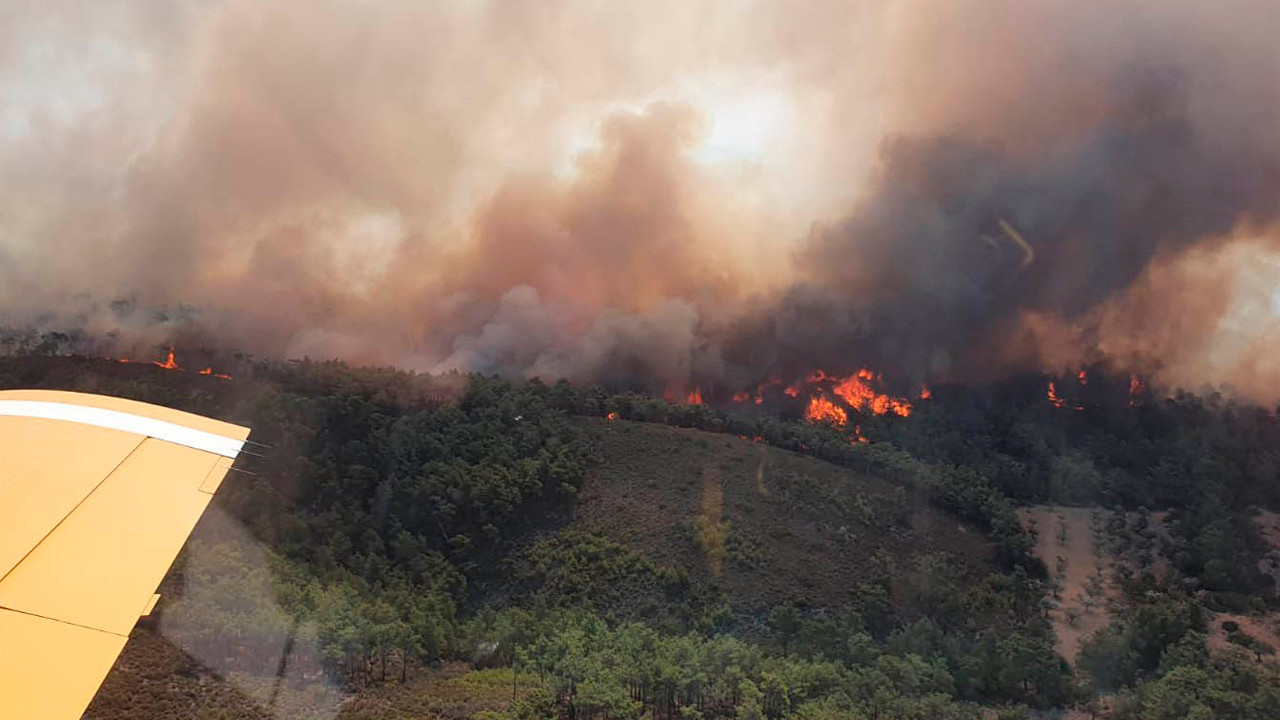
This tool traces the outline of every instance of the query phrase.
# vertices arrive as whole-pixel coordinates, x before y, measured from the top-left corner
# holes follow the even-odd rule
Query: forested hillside
[[[708,718],[972,718],[1074,708],[1121,718],[1280,717],[1280,688],[1266,643],[1237,626],[1225,651],[1207,641],[1227,612],[1268,624],[1277,605],[1271,551],[1255,513],[1280,501],[1280,431],[1273,413],[1208,397],[1139,395],[1098,367],[1062,408],[1045,400],[1043,377],[1021,377],[982,387],[939,387],[908,416],[868,416],[859,425],[865,444],[842,428],[740,408],[685,404],[605,389],[453,375],[438,377],[325,363],[216,358],[230,379],[109,360],[48,355],[37,347],[0,359],[0,388],[44,387],[116,394],[250,425],[266,456],[242,460],[163,587],[159,617],[139,628],[87,717],[325,717]],[[1075,667],[1056,654],[1049,611],[1057,601],[1059,573],[1034,555],[1035,537],[1020,520],[1020,504],[1084,505],[1117,520],[1099,523],[1114,586],[1109,626],[1085,641]]]

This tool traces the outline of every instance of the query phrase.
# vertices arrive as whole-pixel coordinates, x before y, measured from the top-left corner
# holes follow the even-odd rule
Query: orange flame
[[[611,422],[618,419],[618,414],[615,410],[615,412],[609,412],[606,416],[606,420]]]
[[[1082,368],[1077,373],[1077,378],[1078,382],[1082,385],[1088,385],[1088,376],[1086,370]]]
[[[754,403],[760,406],[763,402],[763,396],[766,389],[775,385],[781,384],[781,380],[774,378],[770,378],[759,384],[756,389],[754,395]]]
[[[1057,393],[1054,381],[1049,381],[1047,385],[1047,396],[1051,404],[1056,408],[1062,408],[1066,406],[1066,401],[1057,394]]]
[[[133,363],[148,363],[165,370],[178,371],[184,371],[176,361],[175,349],[171,347],[168,351],[165,361],[139,361],[128,358],[114,358],[117,362],[126,364]],[[225,380],[231,380],[232,376],[227,374],[219,373],[215,373],[210,365],[204,369],[197,372],[197,374]]]
[[[683,402],[689,404],[699,405],[703,404],[703,400],[701,389],[696,387],[691,391],[686,392],[685,386],[676,384],[670,384],[663,390],[663,399],[670,403],[678,403]]]
[[[128,358],[115,358],[119,363],[126,363],[149,362],[157,367],[168,370],[179,370],[180,368],[176,362],[174,348],[169,348],[165,362],[155,361],[138,361]]]
[[[1131,374],[1129,385],[1129,398],[1128,403],[1131,407],[1136,406],[1146,388],[1136,374]]]
[[[1054,381],[1048,381],[1046,394],[1049,401],[1054,408],[1064,408],[1068,407],[1067,400],[1058,394]],[[1078,410],[1082,410],[1085,408],[1081,405],[1073,405],[1071,409]]]
[[[1048,381],[1048,390],[1046,394],[1048,396],[1048,400],[1053,407],[1066,407],[1066,402],[1061,396],[1057,395],[1057,387],[1053,384],[1053,380]]]
[[[847,423],[848,417],[846,411],[821,394],[811,398],[805,412],[805,418],[811,422],[827,422],[839,426],[843,426]]]
[[[891,413],[904,417],[909,416],[913,406],[904,399],[896,398],[876,392],[869,382],[880,378],[867,368],[863,369],[839,382],[832,390],[852,407],[862,411],[870,410],[873,414],[880,415]]]
[[[805,417],[835,420],[835,415],[828,408],[834,408],[842,413],[847,421],[847,410],[838,404],[838,400],[854,410],[880,415],[891,414],[906,417],[912,413],[913,405],[909,400],[877,392],[874,384],[884,381],[882,375],[864,367],[846,377],[831,375],[820,369],[814,370],[801,379],[785,387],[782,392],[789,397],[798,398],[804,395],[810,398]],[[756,386],[752,396],[745,391],[733,394],[733,402],[745,402],[748,397],[754,397],[755,404],[762,404],[765,390],[774,385],[781,385],[781,380],[771,378]],[[928,400],[933,396],[927,386],[921,386],[920,400]],[[823,393],[829,389],[837,398],[828,397]]]
[[[734,403],[744,403],[751,399],[751,393],[744,391],[740,391],[733,395],[732,399]]]
[[[175,361],[175,352],[173,348],[169,348],[166,361],[162,363],[157,361],[153,363],[158,367],[168,370],[175,370],[180,368]]]

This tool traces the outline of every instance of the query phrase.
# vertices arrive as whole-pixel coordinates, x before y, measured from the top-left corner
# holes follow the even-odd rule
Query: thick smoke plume
[[[405,6],[356,2],[18,3],[0,11],[0,318],[9,325],[74,326],[124,345],[163,342],[178,333],[263,354],[329,356],[432,370],[457,369],[729,393],[768,378],[872,365],[904,381],[972,378],[1104,358],[1175,384],[1228,383],[1258,400],[1280,398],[1280,367],[1271,361],[1280,187],[1280,19],[1269,2],[888,1],[877,3],[428,3]]]

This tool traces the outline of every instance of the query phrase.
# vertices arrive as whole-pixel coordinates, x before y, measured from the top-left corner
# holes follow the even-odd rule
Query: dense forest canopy
[[[1280,428],[1273,413],[1216,397],[1130,395],[1127,380],[1095,368],[1064,409],[1046,401],[1044,376],[1022,376],[978,387],[940,386],[908,416],[866,414],[856,429],[742,408],[681,403],[605,388],[471,376],[431,376],[331,362],[228,360],[229,379],[90,358],[49,355],[37,349],[0,358],[0,388],[45,387],[117,394],[248,424],[268,451],[228,479],[214,503],[265,548],[259,565],[233,546],[197,539],[166,581],[168,613],[241,670],[268,674],[277,668],[249,649],[262,638],[287,635],[298,666],[314,665],[332,685],[360,695],[458,660],[512,671],[511,715],[522,718],[878,717],[978,718],[985,706],[1013,718],[1030,709],[1093,707],[1123,718],[1276,717],[1280,692],[1265,643],[1235,629],[1235,655],[1205,648],[1215,612],[1266,614],[1278,608],[1270,551],[1253,516],[1279,504]],[[1029,503],[1096,507],[1119,562],[1114,621],[1086,642],[1074,667],[1056,652],[1047,610],[1055,601],[1055,572],[1033,553],[1037,537],[1018,514]],[[776,571],[770,563],[841,574],[834,584],[748,592]],[[646,534],[645,528],[674,513],[696,519]],[[968,540],[932,545],[946,522]]]

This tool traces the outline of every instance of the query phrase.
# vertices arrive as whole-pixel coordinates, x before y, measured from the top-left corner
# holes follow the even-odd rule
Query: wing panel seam
[[[142,436],[128,453],[122,457],[118,463],[100,478],[98,482],[55,523],[40,538],[36,543],[32,545],[14,565],[6,570],[0,577],[0,584],[17,568],[46,540],[78,509],[86,502],[88,498],[98,491],[107,480],[122,467],[125,462],[135,453],[148,438]]]
[[[89,630],[127,639],[129,636],[104,629],[51,617],[9,607],[0,605],[0,612],[12,612],[18,614],[58,623],[70,626]]]

